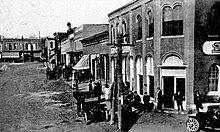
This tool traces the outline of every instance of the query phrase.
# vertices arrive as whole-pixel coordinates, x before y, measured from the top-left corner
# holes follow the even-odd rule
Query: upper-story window
[[[28,50],[28,43],[25,44],[26,48],[25,46],[26,50]]]
[[[171,7],[167,6],[163,8],[163,34],[164,36],[175,35],[182,35],[183,33],[183,13],[182,6],[178,5],[177,5],[172,9]]]
[[[14,43],[14,49],[17,49],[17,45],[18,44]]]
[[[209,91],[218,91],[218,86],[219,72],[219,67],[217,65],[213,64],[209,69],[208,83]]]
[[[138,39],[137,37],[138,40],[142,39],[142,19],[140,15],[137,16],[138,32]]]
[[[9,43],[9,50],[12,50],[12,45],[13,44]]]
[[[114,27],[115,26],[111,25],[111,43],[115,43],[115,32]]]
[[[53,48],[53,42],[50,42],[50,48]]]
[[[148,37],[153,37],[154,33],[154,21],[153,14],[151,10],[147,11],[147,19],[148,25],[147,23],[148,29]]]
[[[4,49],[7,50],[7,43],[4,44]]]
[[[122,31],[123,39],[123,43],[127,43],[127,39],[125,38],[129,37],[127,35],[127,29],[126,22],[124,20],[122,23]]]

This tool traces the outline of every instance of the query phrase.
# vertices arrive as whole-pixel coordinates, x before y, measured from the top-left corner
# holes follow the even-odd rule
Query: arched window
[[[137,16],[138,32],[138,40],[142,39],[142,19],[140,15]]]
[[[151,10],[150,9],[147,13],[148,29],[149,31],[148,37],[153,37],[154,33],[154,21],[153,14]]]
[[[127,33],[127,27],[125,21],[123,21],[122,24],[122,35],[124,36],[123,39],[123,43],[127,43],[127,38],[126,40],[127,36],[125,36]]]
[[[163,35],[166,35],[164,36],[168,35],[172,35],[172,11],[171,7],[166,6],[165,8],[164,6],[163,13]]]
[[[172,9],[171,7],[167,6],[163,8],[163,34],[164,36],[175,35],[182,35],[183,33],[183,11],[182,6],[178,5],[177,5]]]
[[[173,21],[174,29],[173,30],[175,35],[182,35],[183,33],[183,15],[182,6],[178,5],[174,7],[173,12]]]
[[[209,68],[208,81],[209,92],[210,91],[218,91],[218,86],[219,72],[219,66],[218,66],[214,64]]]

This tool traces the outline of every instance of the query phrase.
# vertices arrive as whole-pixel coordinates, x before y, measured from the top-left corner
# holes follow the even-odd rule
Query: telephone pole
[[[121,108],[122,110],[121,101],[123,99],[121,93],[123,93],[123,87],[122,70],[122,53],[123,51],[122,46],[134,46],[131,44],[122,44],[123,42],[123,38],[127,36],[128,35],[124,35],[120,34],[117,37],[117,44],[107,44],[109,45],[113,45],[117,47],[117,54],[116,69],[116,73],[114,79],[115,86],[113,88],[113,96],[111,112],[111,117],[110,124],[113,124],[115,119],[115,109],[116,111],[115,104],[117,100],[118,114],[118,127],[121,131],[123,123],[122,125],[123,118],[122,120],[122,115]]]

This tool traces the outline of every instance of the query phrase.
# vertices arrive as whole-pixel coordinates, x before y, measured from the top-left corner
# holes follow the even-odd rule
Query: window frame
[[[183,35],[183,6],[180,4],[178,4],[172,7],[168,5],[164,6],[162,9],[162,36],[174,36]],[[175,11],[176,7],[181,7],[179,13],[176,13]],[[176,14],[178,14],[178,16],[179,20],[174,19],[176,18]],[[166,11],[166,8],[169,8],[169,10],[167,9]],[[167,15],[166,13],[167,11]],[[166,19],[168,20],[165,20]]]

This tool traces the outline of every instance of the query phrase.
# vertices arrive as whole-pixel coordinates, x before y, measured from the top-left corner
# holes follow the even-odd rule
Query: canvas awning
[[[89,66],[89,55],[83,55],[79,61],[73,68],[75,70],[83,70],[91,68]]]

